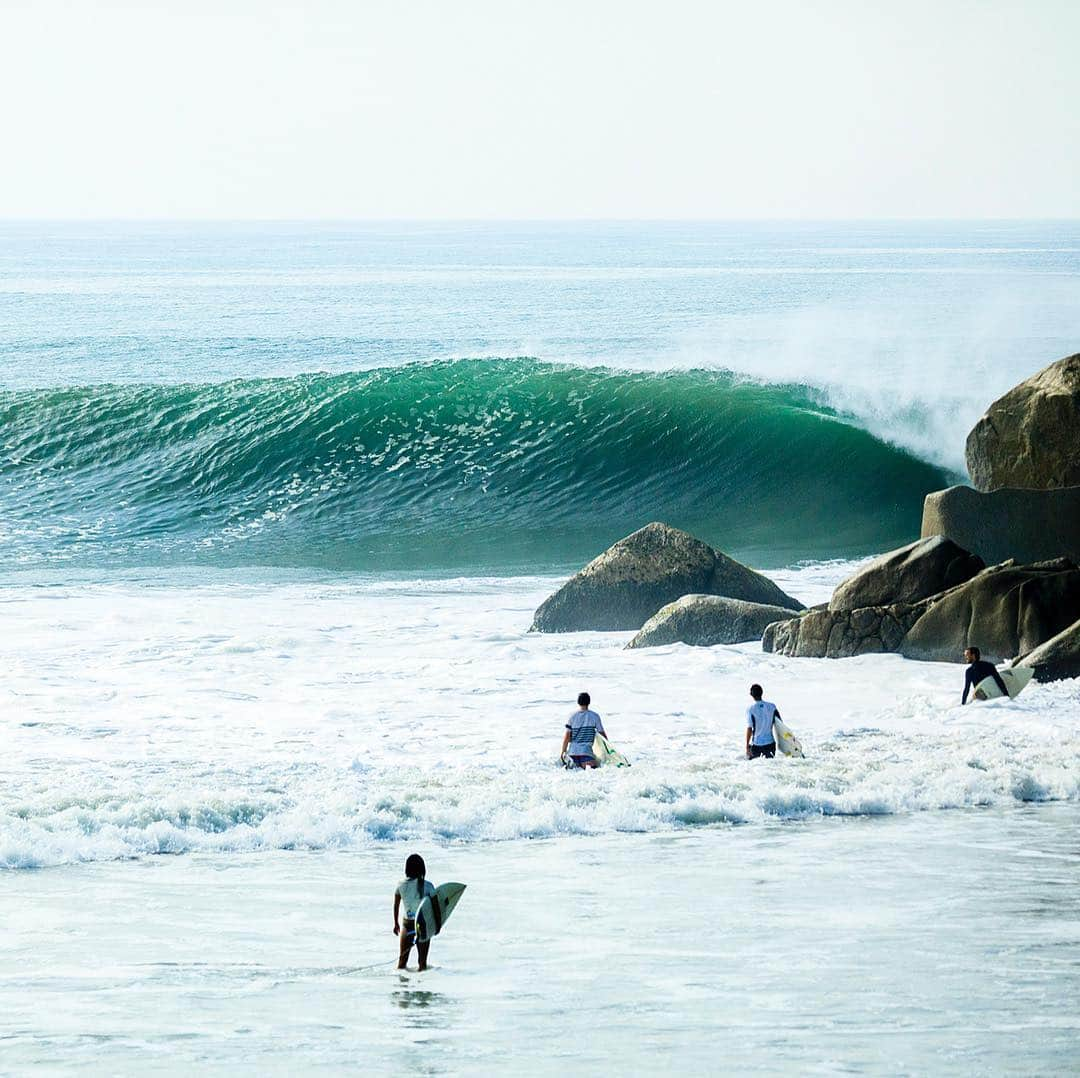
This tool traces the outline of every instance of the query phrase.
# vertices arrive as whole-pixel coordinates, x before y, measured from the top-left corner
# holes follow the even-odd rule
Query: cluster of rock
[[[1033,665],[1040,680],[1051,680],[1051,663],[1029,654],[1071,628],[1080,630],[1080,566],[1066,558],[1022,566],[1011,560],[989,567],[942,536],[925,539],[885,556],[838,587],[830,603],[769,626],[763,636],[763,650],[792,656],[840,658],[891,651],[916,660],[960,661],[965,647],[977,643],[986,659],[997,662],[1021,656],[1025,665]],[[903,601],[881,601],[882,588],[892,570],[902,582]],[[1063,667],[1062,643],[1051,656],[1055,670]],[[950,573],[936,571],[950,561]],[[922,575],[914,571],[920,564],[927,569]],[[1080,674],[1080,652],[1075,656]]]
[[[974,487],[959,486],[930,494],[925,500],[921,541],[882,557],[838,588],[828,605],[766,628],[762,647],[788,655],[838,657],[892,651],[914,659],[956,661],[967,644],[978,644],[986,658],[996,661],[1018,657],[1043,680],[1080,675],[1080,466],[1080,355],[1070,356],[1049,366],[996,400],[969,433],[966,446],[967,465]]]
[[[586,566],[541,605],[534,617],[533,631],[637,631],[628,648],[682,643],[705,646],[761,640],[764,650],[790,656],[840,658],[887,651],[922,660],[960,661],[965,647],[977,643],[986,659],[996,662],[1014,658],[1034,668],[1037,680],[1080,677],[1080,396],[1080,354],[1057,362],[997,400],[973,429],[967,441],[967,463],[976,488],[956,487],[927,496],[921,540],[880,557],[840,584],[828,603],[808,610],[765,577],[687,533],[653,522],[617,543]]]

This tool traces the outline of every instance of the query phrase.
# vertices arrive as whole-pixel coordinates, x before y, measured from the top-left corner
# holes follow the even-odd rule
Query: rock
[[[989,568],[948,591],[912,604],[903,603],[838,611],[822,606],[765,629],[763,649],[790,656],[840,658],[869,653],[898,652],[908,658],[960,662],[966,646],[977,645],[986,659],[996,662],[1026,653],[1056,635],[1080,617],[1080,570],[1073,561],[1059,560],[1023,566],[1009,562]]]
[[[933,535],[881,556],[837,586],[828,605],[831,611],[838,612],[903,603],[910,604],[937,594],[966,581],[986,567],[983,560],[941,535]]]
[[[885,606],[875,606],[846,611],[835,611],[826,606],[817,607],[797,617],[767,627],[762,640],[763,650],[794,657],[814,657],[843,658],[859,655],[897,651],[909,628],[915,624],[925,607],[918,604],[896,604]]]
[[[679,642],[697,646],[741,643],[760,639],[767,626],[790,616],[791,609],[713,595],[690,594],[684,596],[660,609],[642,628],[626,647],[633,648],[660,646]]]
[[[1015,559],[1022,564],[1059,557],[1080,558],[1080,486],[1041,491],[1037,490],[1002,489],[985,494],[965,486],[958,486],[929,494],[925,499],[922,523],[922,536],[943,535],[976,554],[989,564]]]
[[[967,467],[975,487],[985,492],[1005,487],[1051,489],[1080,485],[1080,353],[1057,361],[1015,387],[992,404],[968,435],[966,446]]]
[[[687,594],[708,594],[779,606],[794,611],[803,606],[763,576],[682,531],[654,521],[621,540],[578,572],[537,609],[531,630],[544,632],[637,630],[662,607]]]
[[[1033,650],[1019,660],[1019,664],[1033,668],[1035,680],[1045,682],[1080,677],[1080,619]]]
[[[1072,624],[1080,615],[1080,567],[1065,558],[1053,561],[1021,566],[1010,562],[988,568],[964,584],[923,604],[925,608],[898,648],[905,657],[925,660],[960,661],[965,646],[978,645],[985,660],[997,662],[1030,652]]]

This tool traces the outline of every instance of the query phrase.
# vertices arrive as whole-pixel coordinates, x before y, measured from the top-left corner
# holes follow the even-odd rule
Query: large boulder
[[[925,499],[921,531],[923,536],[943,535],[992,564],[1011,559],[1027,563],[1062,557],[1080,559],[1080,486],[1049,490],[1004,489],[984,493],[965,486],[957,486],[929,494]]]
[[[803,606],[766,578],[686,533],[655,521],[622,539],[578,572],[536,610],[531,630],[545,632],[637,630],[662,607],[687,594],[710,594],[779,606],[789,610],[800,610]]]
[[[790,617],[791,610],[780,606],[748,602],[721,596],[690,594],[663,607],[649,619],[626,648],[637,648],[682,643],[698,646],[739,643],[760,640],[768,624]]]
[[[986,660],[997,662],[1030,652],[1065,629],[1080,617],[1080,567],[1065,558],[1054,561],[1022,566],[1009,562],[987,569],[966,583],[925,603],[925,608],[898,648],[905,657],[924,660],[959,661],[966,646],[977,645]]]
[[[983,560],[941,535],[932,535],[879,557],[840,584],[834,592],[829,604],[829,610],[836,612],[891,605],[899,603],[910,604],[940,593],[966,581],[986,567]]]
[[[1080,677],[1080,619],[1024,656],[1020,661],[1021,665],[1034,669],[1034,676],[1037,681],[1045,682]]]
[[[978,490],[989,491],[1004,487],[1050,489],[1080,485],[1080,353],[1057,361],[1013,388],[990,406],[968,435],[966,446],[966,458],[970,476]]]
[[[795,657],[838,658],[897,651],[906,634],[925,609],[924,605],[898,604],[841,611],[835,611],[826,606],[817,607],[794,618],[767,626],[762,639],[762,650]]]

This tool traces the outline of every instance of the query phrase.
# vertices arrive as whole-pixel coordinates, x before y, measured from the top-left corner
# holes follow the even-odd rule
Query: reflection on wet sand
[[[425,1024],[440,1017],[445,1011],[447,1006],[452,1004],[445,994],[431,990],[407,987],[411,984],[409,977],[402,976],[398,979],[402,987],[391,992],[391,1001],[399,1008],[406,1011],[429,1012],[425,1014],[417,1014],[416,1019]]]

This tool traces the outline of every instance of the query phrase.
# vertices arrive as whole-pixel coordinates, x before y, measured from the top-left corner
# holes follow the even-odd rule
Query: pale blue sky
[[[387,217],[635,218],[1080,216],[1080,2],[805,0],[758,0],[752,3],[470,0],[370,3],[357,0],[162,2],[155,0],[2,0],[0,11],[0,128],[5,164],[0,173],[0,217],[382,218]]]

